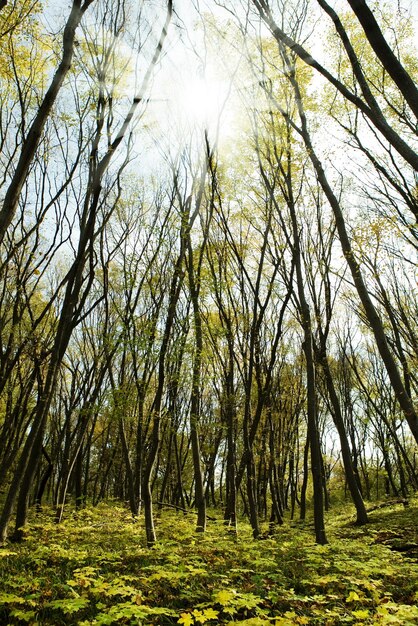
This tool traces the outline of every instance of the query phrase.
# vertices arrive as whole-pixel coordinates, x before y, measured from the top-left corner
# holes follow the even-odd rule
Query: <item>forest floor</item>
[[[411,499],[408,507],[398,504],[375,509],[370,514],[371,523],[364,528],[353,525],[353,510],[348,507],[333,509],[327,516],[328,545],[321,546],[314,544],[312,523],[287,522],[270,537],[255,542],[246,523],[240,524],[237,538],[230,534],[220,519],[209,521],[207,533],[197,536],[194,532],[194,515],[165,511],[157,522],[158,542],[152,549],[146,548],[142,522],[134,523],[125,509],[113,504],[104,504],[75,513],[69,513],[60,525],[55,524],[51,513],[45,512],[33,519],[22,543],[0,547],[0,625],[25,624],[72,624],[80,626],[110,624],[196,625],[239,624],[249,626],[337,625],[400,624],[406,626],[418,623],[418,499]]]

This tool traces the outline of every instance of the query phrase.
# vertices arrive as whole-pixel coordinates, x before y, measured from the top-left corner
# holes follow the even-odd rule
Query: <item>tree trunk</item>
[[[326,353],[318,354],[318,358],[324,374],[328,393],[332,407],[331,414],[339,436],[342,456],[346,479],[351,496],[356,509],[356,523],[359,525],[365,524],[369,521],[362,496],[359,489],[353,465],[350,447],[338,397],[335,388]]]
[[[370,44],[383,66],[399,89],[418,120],[418,90],[414,82],[388,44],[372,12],[364,0],[347,0],[357,17]]]

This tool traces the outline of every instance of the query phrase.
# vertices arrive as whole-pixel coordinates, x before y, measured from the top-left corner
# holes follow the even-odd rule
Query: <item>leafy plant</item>
[[[192,518],[170,512],[160,517],[158,532],[161,541],[151,550],[144,548],[144,530],[141,523],[133,524],[125,509],[108,504],[78,512],[57,527],[46,513],[35,519],[23,543],[0,550],[0,624],[58,626],[69,623],[85,626],[112,624],[150,624],[162,626],[213,626],[217,624],[239,624],[247,626],[349,625],[358,626],[399,624],[410,626],[418,623],[418,563],[393,550],[381,540],[392,530],[398,539],[402,532],[414,533],[414,519],[417,514],[417,504],[412,502],[408,510],[396,508],[371,515],[372,523],[363,530],[347,523],[347,509],[334,513],[328,524],[331,543],[325,546],[314,545],[310,530],[302,525],[283,524],[271,538],[260,541],[252,540],[251,529],[242,523],[239,537],[233,539],[221,522],[212,521],[203,537],[196,538]]]

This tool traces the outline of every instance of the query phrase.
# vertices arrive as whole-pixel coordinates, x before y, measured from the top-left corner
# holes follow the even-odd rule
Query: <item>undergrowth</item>
[[[10,544],[0,549],[0,625],[72,624],[80,626],[119,624],[185,625],[190,626],[239,623],[248,626],[337,625],[400,624],[404,626],[418,624],[418,561],[393,550],[403,542],[417,544],[418,500],[405,507],[399,505],[378,509],[370,514],[371,522],[367,527],[354,527],[347,508],[329,515],[327,530],[330,543],[325,546],[315,545],[310,524],[287,523],[263,540],[253,540],[248,526],[243,523],[236,539],[220,521],[210,521],[207,532],[204,536],[194,534],[194,516],[166,511],[158,521],[158,542],[152,550],[145,547],[144,531],[141,522],[134,523],[125,509],[109,504],[71,514],[58,526],[46,512],[33,519],[21,544]]]

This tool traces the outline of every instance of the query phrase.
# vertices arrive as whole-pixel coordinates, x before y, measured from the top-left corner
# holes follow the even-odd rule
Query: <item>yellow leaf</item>
[[[215,602],[216,602],[224,606],[228,604],[234,596],[235,592],[231,590],[222,590],[215,594],[214,598]]]
[[[352,613],[356,618],[361,619],[366,619],[369,615],[369,611],[367,610],[355,610],[357,611],[352,611]]]
[[[353,602],[360,601],[360,598],[356,591],[351,591],[346,599],[346,602],[349,603]]]
[[[219,613],[219,612],[211,608],[210,608],[203,610],[203,615],[205,616],[207,620],[216,619]]]
[[[179,624],[183,624],[185,626],[190,626],[194,623],[194,619],[192,615],[189,613],[182,613],[177,623]]]

